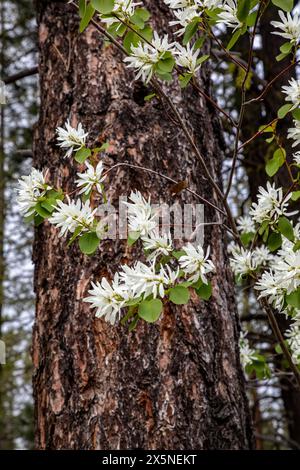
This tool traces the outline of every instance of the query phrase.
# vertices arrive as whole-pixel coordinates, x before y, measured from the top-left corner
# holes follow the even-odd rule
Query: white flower
[[[200,0],[199,2],[202,7],[206,9],[211,10],[215,9],[221,6],[223,0]]]
[[[243,247],[235,246],[232,250],[232,256],[230,259],[230,264],[234,274],[240,276],[247,275],[251,273],[256,270],[257,266],[256,262],[253,256],[253,253],[249,250],[244,249]]]
[[[80,188],[79,194],[83,193],[88,194],[92,189],[95,185],[98,192],[101,193],[103,192],[102,184],[105,178],[106,177],[102,177],[103,169],[103,164],[100,160],[95,169],[87,160],[85,164],[87,167],[87,171],[83,173],[77,173],[78,178],[76,181],[77,187]]]
[[[250,213],[254,221],[260,224],[265,221],[268,221],[273,223],[277,221],[280,216],[284,215],[288,215],[287,210],[288,202],[292,195],[290,194],[284,198],[283,191],[281,187],[276,189],[274,184],[272,185],[267,181],[267,189],[260,187],[259,190],[258,201],[257,203],[253,203],[250,209]]]
[[[190,242],[186,246],[182,247],[182,251],[186,252],[186,255],[181,256],[179,260],[180,267],[184,272],[186,276],[191,275],[188,280],[190,282],[196,283],[200,278],[203,283],[207,284],[207,279],[206,275],[211,272],[215,269],[213,262],[209,260],[210,248],[208,248],[205,256],[202,246],[199,245],[195,248]]]
[[[300,364],[300,315],[298,312],[298,315],[294,318],[294,322],[286,332],[285,335],[286,336],[288,345],[291,350],[292,355],[292,359],[295,364]]]
[[[168,256],[171,251],[173,250],[171,234],[169,233],[160,235],[157,229],[146,236],[142,237],[143,245],[144,249],[153,252],[147,257],[148,261],[153,259],[160,255]]]
[[[176,43],[176,49],[174,49],[174,53],[176,61],[176,64],[181,67],[183,67],[188,70],[186,71],[194,75],[200,67],[200,64],[197,64],[197,60],[200,53],[200,49],[194,51],[192,46],[188,43],[186,47],[184,47],[178,43]]]
[[[271,270],[269,271],[265,271],[262,275],[260,279],[256,282],[255,287],[256,290],[260,291],[259,298],[267,298],[268,303],[272,304],[275,308],[281,311],[284,304],[284,299],[285,293],[284,289],[281,285],[278,275]]]
[[[290,84],[287,86],[283,86],[282,88],[282,92],[287,95],[285,99],[287,101],[293,103],[293,105],[291,109],[292,110],[299,106],[300,102],[300,81],[293,78],[288,82]]]
[[[88,133],[85,133],[81,123],[78,124],[77,129],[72,127],[69,122],[69,119],[65,124],[65,128],[59,126],[56,130],[58,136],[57,139],[59,142],[59,146],[64,149],[68,149],[64,157],[70,157],[73,152],[76,152],[85,146],[86,140]]]
[[[293,43],[297,43],[299,39],[300,35],[300,20],[297,11],[292,18],[290,13],[286,13],[286,18],[283,11],[278,11],[279,15],[281,19],[281,22],[277,21],[271,21],[271,25],[281,30],[281,32],[273,32],[272,34],[278,35],[283,38],[287,39]]]
[[[300,151],[299,151],[295,153],[294,152],[293,159],[293,160],[296,165],[300,165]]]
[[[292,145],[292,147],[294,147],[300,144],[300,121],[296,120],[293,121],[295,127],[291,128],[288,129],[288,138],[294,140],[294,142]]]
[[[223,11],[219,13],[217,23],[221,23],[226,25],[227,27],[232,28],[235,30],[241,27],[242,27],[243,23],[238,19],[237,14],[237,4],[236,0],[225,0],[225,1],[222,6]]]
[[[146,83],[148,83],[152,77],[155,66],[164,55],[167,52],[171,52],[174,43],[169,44],[167,34],[162,39],[158,36],[157,32],[154,32],[154,36],[150,46],[148,43],[144,43],[140,42],[137,46],[131,46],[131,55],[125,58],[124,62],[128,63],[127,67],[136,69],[137,73],[136,80],[140,78]]]
[[[108,27],[115,23],[118,23],[120,19],[121,20],[126,22],[128,20],[134,15],[136,6],[141,5],[141,2],[134,2],[131,0],[115,0],[114,5],[114,7],[111,16],[107,17],[100,15],[101,21],[105,23]],[[122,22],[120,22],[120,27],[122,26]],[[118,16],[117,17],[112,15],[114,14]]]
[[[155,298],[159,295],[162,299],[165,295],[165,289],[173,286],[179,274],[179,269],[173,272],[169,265],[161,266],[158,273],[156,269],[155,260],[149,266],[138,261],[133,268],[126,265],[122,266],[122,272],[120,272],[120,276],[121,276],[125,285],[129,286],[137,297],[143,295],[145,298],[151,295]]]
[[[263,245],[259,247],[256,247],[253,251],[253,259],[256,266],[257,267],[261,266],[265,266],[271,261],[275,258],[274,257],[267,247]]]
[[[79,200],[75,201],[71,200],[68,200],[68,204],[63,203],[62,201],[58,201],[54,212],[53,213],[51,218],[49,218],[49,222],[59,228],[60,228],[60,236],[64,236],[68,231],[74,233],[77,228],[80,228],[82,232],[91,230],[93,225],[94,219],[94,215],[97,209],[92,210],[88,200],[84,204]]]
[[[246,333],[241,333],[240,336],[239,344],[240,350],[240,359],[242,364],[244,368],[248,365],[252,364],[252,363],[256,358],[254,349],[250,348],[249,341],[246,337]]]
[[[105,277],[102,278],[101,282],[92,283],[92,288],[89,292],[90,296],[85,298],[84,301],[91,304],[91,308],[96,308],[96,318],[104,317],[107,322],[114,324],[119,319],[120,311],[125,305],[128,300],[130,300],[130,295],[125,285],[120,283],[119,274],[116,272],[111,286]]]
[[[139,232],[143,236],[147,236],[151,232],[157,227],[156,216],[152,210],[150,201],[150,197],[147,202],[138,190],[137,192],[131,192],[129,199],[132,203],[123,202],[128,206],[128,211],[129,231],[135,232]]]
[[[35,211],[35,206],[40,198],[44,196],[47,190],[52,189],[47,184],[45,180],[46,174],[32,167],[30,175],[26,176],[22,176],[18,181],[19,185],[17,201],[21,212],[24,216],[28,216],[32,215]]]
[[[285,252],[280,253],[276,260],[271,267],[276,271],[277,275],[280,280],[280,285],[286,289],[287,294],[289,294],[297,289],[300,285],[300,251],[291,251],[287,253]],[[281,253],[284,256],[280,256]]]
[[[237,228],[242,234],[255,233],[255,225],[251,217],[247,216],[240,216],[237,220]]]
[[[183,35],[186,29],[186,28],[194,19],[195,18],[199,16],[199,11],[198,13],[197,7],[193,6],[188,8],[176,10],[175,9],[174,14],[177,19],[169,22],[170,26],[176,26],[178,25],[182,27],[174,34],[179,35]]]

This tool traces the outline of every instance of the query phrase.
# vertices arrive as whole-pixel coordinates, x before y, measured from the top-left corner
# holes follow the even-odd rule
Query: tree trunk
[[[128,333],[126,327],[113,327],[101,320],[97,320],[82,299],[86,294],[92,280],[111,275],[121,263],[131,263],[137,248],[129,249],[123,240],[102,242],[100,250],[92,258],[81,255],[76,244],[68,248],[64,239],[58,238],[56,229],[46,223],[37,229],[34,250],[36,303],[36,318],[33,337],[34,389],[36,416],[36,447],[44,449],[126,449],[135,448],[158,449],[249,449],[252,445],[252,433],[238,350],[238,321],[234,301],[232,277],[228,267],[224,232],[215,224],[205,235],[212,248],[212,255],[217,271],[213,279],[213,298],[205,303],[194,297],[185,307],[166,306],[158,324],[152,325],[140,322],[135,331]],[[124,67],[120,53],[112,46],[104,45],[99,33],[90,25],[83,35],[78,33],[78,17],[71,6],[57,2],[38,1],[41,103],[40,116],[35,138],[34,165],[39,168],[49,167],[51,182],[62,186],[68,192],[73,191],[77,168],[73,161],[64,158],[56,145],[55,128],[70,117],[74,126],[79,120],[90,133],[90,144],[108,139],[111,145],[107,162],[127,161],[153,168],[179,180],[187,178],[190,186],[213,201],[213,195],[184,137],[170,118],[172,112],[156,100],[146,103],[143,98],[152,91],[133,79],[133,75]],[[182,115],[189,116],[190,126],[216,181],[220,182],[221,174],[220,126],[213,110],[190,92],[181,93],[173,88],[172,94]],[[146,194],[151,192],[153,202],[175,202],[165,182],[148,174],[119,168],[110,177],[109,199],[116,204],[120,195],[125,195],[135,188]],[[158,31],[164,31],[158,18],[166,18],[167,10],[162,1],[146,1],[146,5],[152,10]],[[206,208],[206,220],[216,220],[216,213]],[[207,88],[209,84],[207,73],[202,72],[202,85]],[[190,201],[185,194],[182,201]]]

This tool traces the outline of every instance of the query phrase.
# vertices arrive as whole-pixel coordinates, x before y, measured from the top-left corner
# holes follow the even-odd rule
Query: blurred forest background
[[[0,367],[0,449],[33,449],[33,408],[31,388],[31,335],[34,313],[33,270],[31,259],[33,228],[24,223],[16,208],[16,194],[15,189],[19,176],[29,173],[31,164],[32,138],[38,114],[37,36],[34,3],[30,0],[0,0],[0,79],[6,83],[6,104],[1,106],[0,141],[0,338],[6,342],[6,364]],[[274,362],[274,340],[265,318],[254,298],[249,300],[247,292],[241,291],[238,296],[241,319],[245,329],[249,330],[249,340],[256,349],[263,350],[268,356],[269,365],[275,372],[273,380],[261,380],[257,377],[248,377],[247,385],[256,435],[257,449],[300,449],[300,409],[289,380],[288,374],[276,374],[279,364]],[[239,169],[231,201],[233,206],[247,208],[251,201],[251,195],[256,194],[258,185],[265,183],[264,163],[266,150],[263,144],[255,143],[255,148],[250,145],[239,161]],[[276,9],[270,11],[262,25],[260,39],[256,44],[254,65],[248,87],[249,95],[257,96],[261,85],[277,74],[274,65],[279,46],[277,37],[268,42],[270,21],[276,17]],[[216,65],[213,71],[213,92],[219,99],[223,107],[233,113],[240,107],[232,85],[241,85],[243,78],[233,65],[228,65],[221,50],[212,50]],[[247,117],[247,130],[240,140],[244,141],[256,132],[260,124],[270,121],[275,115],[281,100],[280,91],[282,84],[279,80],[270,92],[265,105],[256,101]],[[241,44],[236,52],[241,60],[247,60],[247,44]],[[224,143],[224,180],[228,172],[229,165],[226,159],[226,147]],[[229,138],[226,133],[226,122],[223,122],[225,143]],[[281,62],[279,66],[280,71],[285,65]],[[284,82],[290,78],[285,75]]]

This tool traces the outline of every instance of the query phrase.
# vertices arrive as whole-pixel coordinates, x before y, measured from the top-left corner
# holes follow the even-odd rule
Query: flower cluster
[[[239,343],[240,351],[240,359],[242,364],[244,368],[252,363],[256,358],[254,349],[250,347],[248,338],[246,338],[246,334],[241,332],[240,337]]]
[[[103,171],[103,163],[100,161],[95,168],[86,160],[85,164],[87,168],[86,172],[82,173],[77,173],[78,178],[76,181],[77,187],[81,189],[78,194],[89,194],[94,187],[99,193],[103,193],[103,182],[106,176],[102,177]]]
[[[77,152],[85,146],[88,133],[85,133],[81,123],[78,124],[77,128],[74,128],[70,125],[69,120],[65,123],[65,128],[59,126],[56,130],[57,134],[57,139],[60,147],[64,149],[68,149],[64,157],[70,157],[73,152]]]
[[[179,260],[173,256],[173,245],[171,234],[160,234],[156,215],[151,206],[150,199],[146,200],[139,191],[130,193],[130,203],[125,203],[128,208],[128,218],[130,228],[141,237],[142,244],[147,256],[148,264],[138,261],[132,266],[123,265],[115,275],[112,285],[104,278],[99,282],[93,284],[88,296],[85,301],[91,304],[91,308],[96,308],[96,316],[103,317],[108,321],[113,324],[121,317],[122,309],[127,308],[136,310],[134,314],[138,315],[139,305],[158,298],[162,299],[169,295],[171,301],[184,303],[188,300],[188,286],[208,284],[207,275],[214,270],[214,266],[209,257],[209,248],[205,256],[202,246],[195,247],[190,243],[182,247]],[[179,294],[185,298],[183,302],[176,297],[175,301],[171,291],[179,286]],[[187,286],[179,279],[183,276],[187,279]],[[168,260],[163,260],[164,256]]]
[[[32,215],[35,211],[36,204],[44,197],[47,191],[52,188],[46,183],[46,178],[47,172],[44,173],[34,168],[32,168],[30,175],[24,176],[18,181],[20,187],[18,190],[18,196],[17,201],[19,205],[20,211],[23,215],[27,217]]]
[[[130,19],[134,14],[137,6],[141,5],[141,2],[135,2],[132,0],[115,0],[114,5],[111,16],[104,16],[100,15],[102,22],[106,24],[109,27],[117,23],[117,27],[116,32],[122,26],[122,22],[126,22],[130,20]]]
[[[92,230],[94,222],[94,217],[96,209],[92,210],[89,200],[84,203],[82,203],[80,199],[76,201],[68,199],[68,204],[61,202],[63,201],[58,201],[55,210],[52,215],[49,219],[49,222],[54,225],[58,228],[60,228],[60,236],[64,236],[68,232],[73,233],[78,230],[80,233]]]
[[[300,38],[300,20],[299,15],[296,11],[293,16],[288,12],[285,17],[284,11],[278,11],[281,21],[271,21],[271,25],[282,31],[276,31],[272,34],[278,35],[285,39],[289,40],[292,43],[298,43]]]
[[[250,214],[253,220],[254,221],[260,224],[267,221],[269,224],[273,224],[277,221],[280,216],[285,215],[291,215],[287,212],[288,206],[288,202],[293,194],[291,194],[284,196],[282,187],[276,188],[274,183],[272,186],[268,181],[266,189],[259,187],[258,202],[253,204],[250,210]]]
[[[137,72],[136,79],[142,78],[142,79],[146,84],[150,81],[156,66],[162,58],[163,59],[166,53],[171,51],[174,45],[174,43],[169,44],[167,34],[161,39],[155,31],[154,33],[154,37],[151,44],[140,42],[137,46],[131,45],[131,55],[125,58],[124,62],[128,64],[127,67],[134,68]]]

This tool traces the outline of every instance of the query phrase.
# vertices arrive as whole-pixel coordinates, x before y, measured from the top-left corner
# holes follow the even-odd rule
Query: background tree
[[[1,2],[0,9],[0,48],[0,68],[1,78],[6,84],[6,105],[0,105],[1,116],[0,129],[0,334],[6,345],[7,356],[6,365],[0,368],[0,449],[8,449],[21,447],[32,448],[33,412],[32,401],[30,348],[33,313],[32,271],[31,258],[32,229],[24,223],[16,207],[16,183],[19,176],[30,169],[30,152],[23,149],[30,149],[32,140],[31,127],[36,114],[37,106],[36,79],[29,75],[30,69],[32,74],[35,63],[36,45],[36,32],[34,14],[31,1],[27,0],[17,1],[11,0]]]

